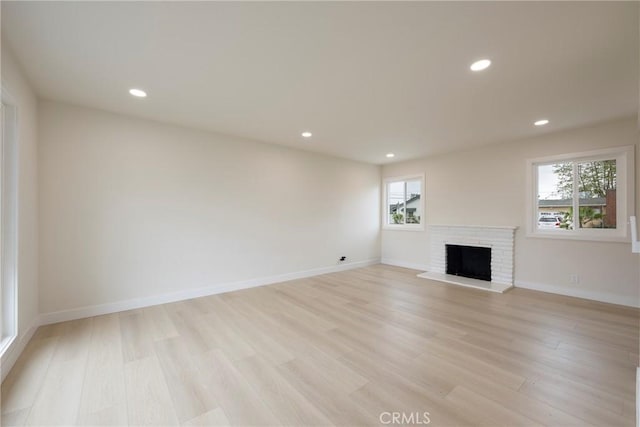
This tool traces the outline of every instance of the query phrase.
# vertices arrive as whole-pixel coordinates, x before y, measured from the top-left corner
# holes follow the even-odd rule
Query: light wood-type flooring
[[[639,310],[519,289],[501,295],[416,278],[418,271],[379,265],[312,278],[41,327],[2,385],[2,425],[292,425],[377,425],[393,421],[394,411],[405,416],[394,421],[435,426],[473,425],[494,426],[548,425],[563,426],[633,426],[635,421],[635,370],[638,363]]]

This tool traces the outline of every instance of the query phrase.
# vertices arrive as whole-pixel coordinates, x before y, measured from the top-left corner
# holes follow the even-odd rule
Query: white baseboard
[[[26,331],[20,336],[15,339],[9,346],[3,355],[0,361],[0,382],[4,381],[4,380],[27,345],[40,325],[40,316],[34,318]]]
[[[104,304],[83,307],[55,312],[45,313],[40,316],[40,324],[44,325],[117,312],[201,297],[261,286],[336,272],[373,265],[380,263],[378,258],[343,264],[260,278],[192,289],[155,296],[134,299]]]
[[[576,288],[570,288],[553,285],[544,284],[520,281],[515,281],[514,286],[527,289],[586,299],[602,302],[609,303],[637,308],[640,308],[640,300],[634,300],[627,297],[611,293],[592,291]],[[395,259],[382,258],[380,263],[395,266],[424,271],[428,271],[430,267],[426,264],[422,264],[407,262]]]
[[[390,265],[417,270],[425,271],[429,270],[429,266],[425,264],[412,263],[399,260],[392,259],[386,258],[382,258],[380,262],[382,264]]]
[[[553,285],[519,281],[516,280],[514,284],[515,287],[569,296],[592,300],[602,302],[632,307],[636,308],[640,308],[640,300],[636,299],[635,301],[631,298],[610,293],[593,291],[583,289],[562,287]]]
[[[636,378],[636,427],[640,427],[640,366],[638,369],[637,367]]]

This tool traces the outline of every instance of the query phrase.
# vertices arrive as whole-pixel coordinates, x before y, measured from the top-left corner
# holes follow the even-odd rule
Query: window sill
[[[404,231],[424,231],[425,229],[424,225],[387,225],[389,224],[381,226],[383,230]]]
[[[534,232],[527,232],[525,237],[532,238],[552,239],[561,240],[588,241],[594,242],[625,243],[630,243],[630,240],[626,236],[620,235],[614,235],[600,236],[592,234],[574,234],[572,233],[562,234],[554,232],[544,232],[536,231]]]

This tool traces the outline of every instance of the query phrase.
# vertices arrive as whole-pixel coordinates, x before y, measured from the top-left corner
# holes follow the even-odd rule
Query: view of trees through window
[[[538,166],[538,229],[573,230],[577,228],[615,229],[617,225],[616,202],[616,186],[617,182],[616,159],[557,163]]]

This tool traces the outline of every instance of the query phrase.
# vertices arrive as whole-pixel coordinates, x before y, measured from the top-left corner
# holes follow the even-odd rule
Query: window
[[[531,180],[529,199],[530,205],[528,223],[528,235],[560,238],[621,241],[627,238],[627,219],[629,215],[628,207],[633,207],[633,170],[634,146],[558,156],[528,161]]]
[[[17,145],[16,122],[16,108],[11,103],[7,94],[3,90],[1,107],[0,182],[0,310],[1,318],[0,355],[4,353],[15,338],[17,333]]]
[[[384,220],[383,227],[389,229],[420,230],[424,229],[423,219],[424,205],[424,201],[422,197],[424,178],[423,174],[404,177],[390,178],[384,180],[384,203],[383,216]]]

